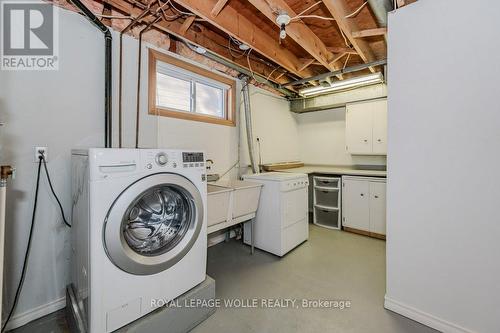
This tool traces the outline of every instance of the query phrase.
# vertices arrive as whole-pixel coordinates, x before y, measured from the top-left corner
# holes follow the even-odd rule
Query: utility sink
[[[208,215],[207,219],[207,223],[209,227],[215,224],[221,223],[226,221],[228,217],[229,208],[232,189],[214,185],[208,183],[207,190],[208,195],[207,206],[207,211]]]
[[[207,187],[208,193],[207,208],[208,218],[208,234],[245,221],[254,218],[257,209],[259,201],[262,184],[245,181],[233,180],[231,181],[218,181],[213,183],[209,183]]]

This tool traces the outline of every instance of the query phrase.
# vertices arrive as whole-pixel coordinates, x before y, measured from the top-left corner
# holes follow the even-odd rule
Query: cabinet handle
[[[361,192],[360,196],[364,197],[364,194],[362,193]]]
[[[380,197],[376,195],[373,197],[378,198]]]
[[[366,139],[364,139],[364,142],[368,142],[368,140]]]
[[[377,139],[378,142],[382,142],[382,140],[381,139]]]

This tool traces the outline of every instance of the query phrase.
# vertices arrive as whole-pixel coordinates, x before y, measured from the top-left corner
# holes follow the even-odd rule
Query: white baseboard
[[[15,314],[10,320],[5,330],[11,330],[24,325],[34,320],[42,317],[59,310],[66,306],[66,298],[62,297],[53,301],[29,310],[23,313]]]
[[[385,295],[385,300],[384,307],[389,310],[411,319],[430,327],[442,332],[449,333],[475,333],[472,331],[455,324],[440,318],[434,316],[430,314],[392,299],[386,296]]]

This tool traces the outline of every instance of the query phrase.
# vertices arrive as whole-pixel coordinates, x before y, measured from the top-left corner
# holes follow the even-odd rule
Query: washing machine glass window
[[[190,193],[181,188],[167,184],[151,188],[140,194],[128,208],[125,212],[122,222],[123,233],[125,240],[131,249],[142,255],[151,256],[161,254],[173,248],[185,236],[193,217],[193,209],[191,206],[193,199]]]
[[[201,195],[196,186],[185,177],[170,173],[160,173],[151,175],[138,180],[122,192],[110,208],[104,224],[104,240],[106,253],[112,262],[121,269],[132,274],[144,275],[157,273],[169,268],[180,260],[191,248],[200,234],[203,222],[203,204]]]

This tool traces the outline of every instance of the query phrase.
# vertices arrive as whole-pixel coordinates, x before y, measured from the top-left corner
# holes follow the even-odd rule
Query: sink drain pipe
[[[254,154],[254,146],[251,115],[250,99],[249,88],[249,77],[245,75],[240,75],[239,77],[242,81],[243,87],[242,87],[244,106],[245,120],[247,139],[250,160],[253,173],[259,173],[255,163]]]
[[[105,89],[104,93],[105,105],[104,109],[105,111],[105,148],[112,148],[112,36],[110,30],[79,0],[69,0],[72,4],[78,8],[84,16],[104,34],[105,44]]]

